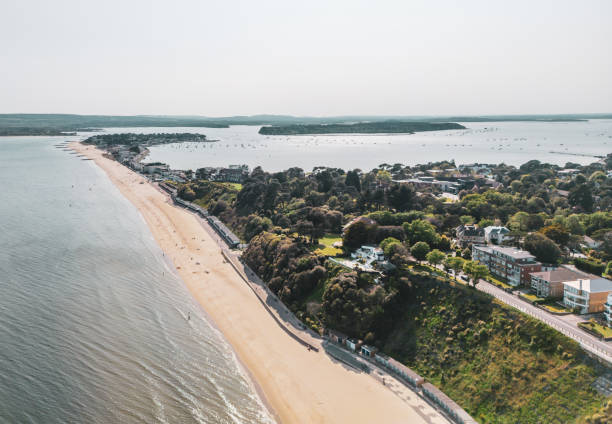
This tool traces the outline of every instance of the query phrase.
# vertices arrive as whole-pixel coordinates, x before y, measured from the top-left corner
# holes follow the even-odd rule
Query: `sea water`
[[[205,314],[164,258],[140,214],[123,196],[95,164],[53,146],[67,137],[0,137],[0,351],[0,423],[267,423],[272,421],[227,343],[207,320]]]
[[[251,167],[260,166],[267,171],[278,171],[297,166],[309,172],[314,166],[327,166],[368,171],[384,163],[393,164],[413,165],[446,160],[454,160],[456,164],[475,163],[503,163],[518,166],[532,159],[564,166],[567,162],[586,164],[596,161],[597,157],[612,153],[612,120],[591,120],[578,122],[513,122],[463,123],[465,130],[434,131],[411,134],[353,134],[331,135],[269,136],[259,135],[259,126],[234,126],[226,128],[108,128],[102,132],[193,132],[207,135],[208,139],[219,140],[213,143],[183,143],[153,146],[147,160],[165,162],[175,169],[195,169],[208,166],[227,166],[231,164],[246,164]],[[82,133],[83,138],[91,134]]]

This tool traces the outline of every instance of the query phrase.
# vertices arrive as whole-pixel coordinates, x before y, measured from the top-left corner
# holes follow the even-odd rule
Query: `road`
[[[518,298],[516,295],[509,293],[481,279],[475,287],[479,290],[489,294],[508,305],[513,307],[545,323],[551,327],[576,341],[586,350],[603,359],[612,365],[612,347],[609,343],[602,341],[595,337],[581,330],[574,325],[564,320],[559,316],[552,314]]]
[[[559,316],[546,311],[518,298],[515,294],[509,293],[490,283],[481,279],[476,285],[476,289],[492,296],[506,304],[517,309],[546,324],[579,343],[583,349],[604,360],[612,366],[612,343],[603,341],[577,327],[577,322],[566,321],[568,316]],[[458,274],[457,278],[461,283],[468,284],[468,277],[462,274]],[[445,272],[442,266],[438,265],[437,268]]]

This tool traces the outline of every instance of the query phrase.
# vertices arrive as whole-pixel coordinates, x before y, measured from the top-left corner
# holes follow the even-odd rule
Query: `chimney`
[[[581,292],[582,290],[582,279],[579,280],[580,286],[579,284],[580,290]]]

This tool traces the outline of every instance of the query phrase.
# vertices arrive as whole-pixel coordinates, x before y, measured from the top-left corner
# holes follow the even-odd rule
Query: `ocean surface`
[[[0,423],[268,423],[272,421],[227,343],[209,323],[203,311],[168,264],[138,212],[119,192],[95,164],[53,147],[67,137],[0,137],[0,331]]]
[[[258,134],[259,126],[233,126],[226,129],[202,128],[108,128],[103,132],[197,132],[219,141],[212,143],[186,143],[154,146],[147,160],[165,162],[175,169],[195,169],[207,166],[226,166],[230,164],[246,164],[251,167],[260,166],[267,171],[277,171],[296,166],[308,171],[317,166],[329,166],[350,169],[358,168],[368,171],[383,163],[412,165],[445,160],[455,160],[456,164],[469,163],[502,163],[518,166],[532,159],[564,166],[568,162],[587,164],[598,160],[595,156],[604,156],[612,151],[612,120],[592,120],[584,122],[509,122],[463,123],[468,129],[417,133],[410,135],[371,135],[263,136]]]

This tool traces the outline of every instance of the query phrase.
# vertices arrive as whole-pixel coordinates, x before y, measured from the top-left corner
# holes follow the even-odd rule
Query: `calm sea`
[[[259,127],[235,126],[225,129],[199,128],[158,128],[106,129],[105,132],[198,132],[220,141],[215,143],[199,144],[188,143],[157,146],[151,149],[150,160],[166,162],[176,169],[195,169],[207,166],[226,166],[230,164],[246,164],[252,167],[261,166],[268,171],[276,171],[298,166],[308,171],[317,166],[331,166],[346,169],[358,168],[369,171],[382,163],[412,165],[444,160],[455,160],[457,164],[478,162],[483,163],[504,163],[517,166],[533,159],[555,164],[563,165],[569,162],[587,164],[596,160],[592,155],[605,155],[612,152],[612,120],[592,120],[585,122],[511,122],[463,123],[468,129],[461,130],[415,133],[411,135],[335,135],[309,136],[263,136],[258,134]]]
[[[0,138],[0,332],[0,423],[267,423],[271,420],[238,364],[230,348],[217,331],[208,323],[202,310],[167,264],[140,215],[91,161],[85,161],[52,146],[66,138],[40,137]]]

